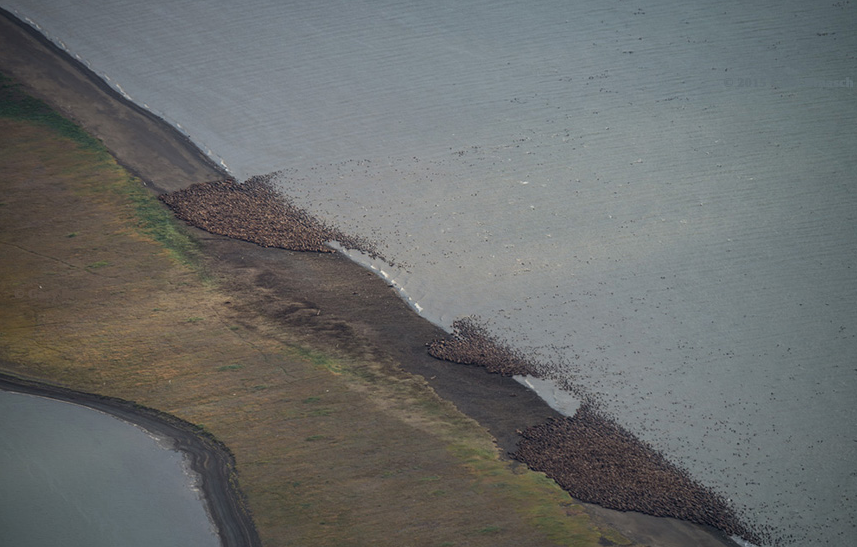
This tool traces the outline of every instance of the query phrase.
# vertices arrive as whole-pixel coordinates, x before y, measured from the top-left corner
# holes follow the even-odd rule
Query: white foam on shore
[[[400,298],[419,315],[427,319],[432,320],[423,315],[424,308],[413,298],[408,293],[405,287],[395,279],[382,268],[396,268],[379,258],[374,258],[360,250],[344,248],[339,242],[331,241],[327,245],[346,256],[353,261],[363,266],[377,275],[398,292]]]
[[[730,539],[741,547],[760,547],[748,541],[747,541],[742,538],[738,536],[730,536]]]
[[[563,389],[553,381],[546,379],[537,378],[530,376],[524,376],[516,375],[512,377],[520,383],[526,386],[538,394],[540,398],[546,401],[549,406],[564,416],[572,417],[577,411],[582,403],[579,399]]]

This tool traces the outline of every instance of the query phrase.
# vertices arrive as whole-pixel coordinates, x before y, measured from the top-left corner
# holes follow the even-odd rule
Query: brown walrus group
[[[621,511],[634,511],[660,517],[670,517],[714,527],[730,535],[737,535],[755,544],[760,544],[760,537],[744,526],[724,498],[690,478],[686,472],[668,461],[657,451],[620,426],[612,419],[597,409],[597,404],[591,401],[583,403],[574,416],[557,419],[518,432],[522,437],[517,450],[512,456],[534,470],[543,472],[578,500]],[[518,375],[540,376],[541,367],[528,361],[523,354],[498,341],[474,318],[464,318],[453,322],[453,333],[448,339],[436,340],[426,345],[431,356],[453,362],[484,367],[490,372],[507,376]]]
[[[714,527],[730,535],[740,536],[757,545],[760,540],[742,524],[724,498],[690,478],[686,472],[669,462],[658,452],[588,404],[583,404],[573,416],[555,420],[524,430],[514,458],[527,464],[531,469],[545,473],[576,499],[621,511],[634,511],[655,516],[675,518]]]
[[[527,361],[522,354],[498,342],[488,334],[487,329],[471,318],[464,318],[454,321],[453,326],[454,331],[450,339],[435,340],[427,344],[428,353],[435,358],[462,364],[483,366],[490,372],[505,376],[522,375],[538,376],[538,372]]]
[[[345,234],[325,224],[284,198],[273,186],[267,176],[258,176],[241,183],[228,179],[196,184],[184,189],[159,196],[164,203],[173,210],[176,216],[192,225],[212,233],[250,242],[266,247],[274,247],[297,251],[335,252],[327,243],[335,240],[346,248],[360,250],[374,256],[373,246],[369,242]]]

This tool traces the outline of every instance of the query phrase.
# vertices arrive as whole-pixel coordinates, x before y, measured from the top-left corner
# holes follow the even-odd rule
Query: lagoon
[[[164,441],[133,425],[96,410],[53,399],[0,390],[0,543],[20,547],[54,545],[89,547],[113,547],[117,545],[145,547],[189,546],[218,547],[220,542],[182,453],[170,449]]]

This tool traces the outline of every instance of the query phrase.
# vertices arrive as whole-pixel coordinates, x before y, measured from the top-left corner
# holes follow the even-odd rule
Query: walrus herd
[[[760,539],[742,524],[724,498],[690,478],[686,472],[669,462],[657,451],[625,430],[588,403],[584,403],[573,416],[555,420],[529,428],[521,433],[522,438],[513,457],[534,470],[543,472],[576,499],[619,511],[634,511],[660,517],[669,517],[714,527],[730,535],[737,535],[755,544],[760,544]]]
[[[690,478],[686,472],[668,461],[657,451],[621,427],[612,419],[598,410],[598,405],[590,400],[582,405],[574,416],[553,420],[518,432],[521,436],[517,451],[512,456],[534,470],[543,472],[578,500],[621,511],[634,511],[656,516],[675,518],[714,527],[730,535],[737,535],[755,544],[772,541],[768,533],[752,531],[745,527],[724,498]],[[287,200],[275,190],[267,177],[254,177],[240,184],[230,179],[199,184],[159,197],[180,219],[209,232],[255,243],[262,246],[301,251],[334,252],[326,243],[334,239],[347,248],[358,249],[375,256],[372,245],[328,226]],[[483,366],[490,372],[506,376],[523,375],[540,377],[541,366],[491,336],[486,328],[473,318],[464,318],[453,323],[454,331],[447,339],[435,340],[427,344],[428,353],[438,359],[469,365]]]
[[[521,437],[517,451],[511,456],[534,470],[543,472],[578,500],[621,511],[634,511],[660,517],[670,517],[714,527],[730,535],[739,536],[755,544],[761,544],[761,536],[745,527],[725,499],[692,479],[685,471],[668,461],[656,450],[627,431],[598,409],[598,403],[584,397],[584,402],[574,416],[557,419],[518,432]],[[543,367],[529,361],[522,353],[511,348],[492,337],[476,318],[464,318],[453,322],[453,332],[448,339],[435,340],[427,344],[429,354],[437,358],[458,363],[485,367],[490,372],[507,376],[518,375],[539,376]]]
[[[489,335],[487,329],[471,318],[464,318],[454,321],[453,326],[454,332],[449,339],[435,340],[427,344],[428,353],[435,358],[462,364],[484,366],[489,372],[507,376],[522,375],[539,376],[538,372],[525,358],[522,354],[499,342]]]
[[[173,210],[176,216],[192,225],[212,233],[254,243],[264,247],[276,247],[295,251],[336,252],[327,242],[336,241],[346,248],[360,250],[374,256],[374,248],[369,242],[345,234],[325,224],[284,198],[273,186],[267,176],[256,176],[240,184],[230,179],[195,184],[181,190],[159,196],[160,200]]]

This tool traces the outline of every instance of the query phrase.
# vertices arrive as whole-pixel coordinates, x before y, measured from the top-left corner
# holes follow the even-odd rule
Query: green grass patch
[[[137,222],[137,227],[140,231],[165,247],[179,262],[196,270],[204,281],[210,281],[202,267],[201,252],[198,243],[190,237],[168,209],[147,189],[140,180],[128,174],[123,184],[116,187],[115,191],[131,203]]]
[[[315,350],[301,346],[293,346],[291,348],[296,356],[308,361],[317,367],[325,368],[336,374],[341,374],[343,370],[342,366],[334,359],[327,355]]]
[[[243,368],[243,365],[239,364],[231,364],[229,365],[224,365],[217,367],[216,371],[226,371],[239,370]]]
[[[0,73],[0,117],[34,123],[49,127],[64,137],[72,140],[82,147],[96,153],[101,158],[106,159],[111,157],[100,141],[91,136],[76,124],[64,118],[53,110],[44,102],[27,94],[19,84],[4,74]]]
[[[151,193],[137,177],[125,172],[122,182],[112,188],[113,191],[129,201],[137,221],[137,227],[141,233],[160,243],[180,262],[195,269],[205,281],[209,281],[201,266],[199,245],[185,231],[169,210]],[[44,102],[27,94],[21,85],[0,72],[0,117],[37,124],[51,128],[61,136],[73,141],[82,149],[92,154],[92,162],[86,161],[87,169],[121,169],[101,141],[93,137],[75,123],[63,117]],[[103,188],[93,188],[97,192],[103,192]]]
[[[87,265],[86,268],[89,269],[97,269],[105,267],[110,265],[110,262],[102,260],[103,261],[98,261]]]

